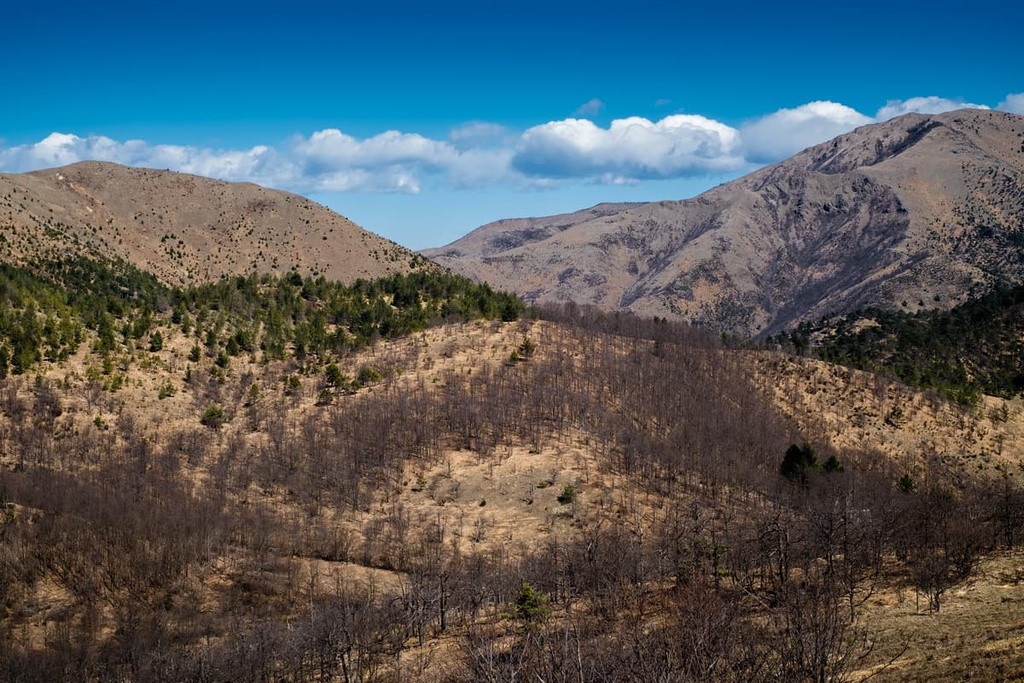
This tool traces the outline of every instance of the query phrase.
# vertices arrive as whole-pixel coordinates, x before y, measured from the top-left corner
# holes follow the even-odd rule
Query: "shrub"
[[[224,411],[220,406],[214,405],[206,409],[201,416],[200,421],[201,424],[212,428],[219,428],[228,420]]]
[[[547,596],[533,587],[529,582],[523,582],[520,592],[515,601],[515,614],[517,618],[525,622],[531,623],[541,620],[547,615],[549,610],[547,602]]]
[[[510,353],[509,363],[514,364],[531,358],[536,351],[536,345],[527,337],[525,337],[522,343]]]
[[[381,373],[376,369],[370,366],[363,366],[360,370],[358,376],[358,382],[362,385],[372,384],[381,380]]]
[[[844,468],[835,455],[831,455],[825,462],[822,467],[822,470],[827,473],[839,473],[844,471]]]
[[[325,380],[329,387],[340,387],[346,380],[344,375],[336,363],[330,363],[325,370]]]
[[[567,505],[573,503],[575,500],[577,492],[571,483],[567,483],[557,498],[558,502],[563,505]]]
[[[786,479],[796,483],[806,484],[808,480],[808,472],[820,468],[813,449],[806,443],[802,446],[791,445],[787,450],[780,467],[780,474]]]

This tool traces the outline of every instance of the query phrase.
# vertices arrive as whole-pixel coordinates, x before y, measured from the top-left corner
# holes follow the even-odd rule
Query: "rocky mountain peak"
[[[1024,282],[1024,117],[988,110],[963,110],[939,115],[912,114],[857,129],[689,200],[597,207],[572,214],[489,224],[447,247],[423,252],[457,271],[515,291],[533,301],[575,301],[605,308],[680,319],[744,334],[768,334],[809,319],[871,305],[912,310],[949,306],[1000,284]]]

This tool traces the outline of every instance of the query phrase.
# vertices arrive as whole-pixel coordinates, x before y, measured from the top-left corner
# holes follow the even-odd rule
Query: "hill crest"
[[[301,196],[246,183],[232,183],[186,174],[91,161],[23,174],[0,174],[0,222],[5,240],[0,244],[1,257],[16,264],[75,255],[123,259],[172,286],[215,280],[223,276],[250,273],[285,273],[294,269],[302,275],[323,275],[331,280],[350,281],[360,277],[371,278],[418,269],[426,264],[409,250],[370,232],[325,207]]]

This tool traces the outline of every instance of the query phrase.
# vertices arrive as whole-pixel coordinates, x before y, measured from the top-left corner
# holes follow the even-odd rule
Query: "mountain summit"
[[[949,306],[998,285],[1024,281],[1024,117],[988,110],[963,110],[934,116],[913,114],[858,129],[688,200],[635,204],[605,204],[575,213],[551,217],[500,221],[482,227],[450,245],[422,253],[457,271],[514,291],[533,302],[566,301],[594,304],[602,308],[687,320],[724,330],[752,334],[772,333],[809,319],[871,305],[908,310]]]
[[[247,183],[232,183],[174,172],[126,167],[105,162],[84,162],[65,167],[21,174],[0,174],[0,261],[22,263],[74,256],[121,258],[173,285],[215,280],[222,276],[258,272],[286,273],[293,269],[303,275],[323,275],[332,280],[350,281],[360,277],[372,278],[422,267],[426,262],[405,248],[359,227],[355,223],[304,197]]]

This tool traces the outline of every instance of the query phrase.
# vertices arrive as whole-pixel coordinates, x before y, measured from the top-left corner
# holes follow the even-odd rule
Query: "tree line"
[[[190,335],[214,355],[258,354],[268,360],[346,353],[363,348],[377,340],[399,337],[445,321],[481,319],[517,320],[526,310],[519,298],[449,273],[437,271],[398,274],[372,281],[358,280],[350,285],[300,275],[294,271],[281,276],[252,274],[184,288],[170,288],[126,262],[79,258],[20,267],[0,263],[0,377],[28,372],[36,363],[66,361],[89,338],[93,339],[91,351],[105,357],[138,349],[159,351],[168,328]]]

